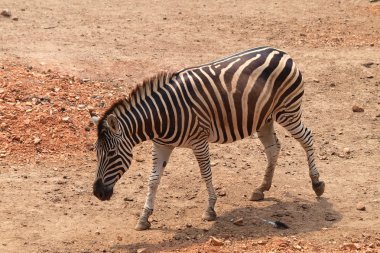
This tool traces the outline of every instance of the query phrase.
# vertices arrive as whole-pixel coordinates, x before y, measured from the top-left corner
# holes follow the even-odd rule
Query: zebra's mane
[[[132,90],[127,97],[119,99],[111,105],[99,120],[98,129],[98,138],[102,131],[105,122],[108,115],[115,113],[115,111],[121,111],[128,110],[132,107],[139,103],[170,81],[172,77],[176,75],[176,72],[162,71],[151,77],[144,80],[141,84],[136,85]]]

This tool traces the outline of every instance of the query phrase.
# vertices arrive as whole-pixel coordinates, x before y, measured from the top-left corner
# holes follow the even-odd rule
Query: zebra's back
[[[190,96],[187,99],[202,125],[210,128],[209,140],[213,142],[226,143],[245,138],[260,129],[270,117],[277,119],[277,115],[285,112],[290,103],[292,108],[298,110],[303,92],[302,77],[289,55],[277,49],[266,47],[261,47],[242,52],[204,65],[185,69],[177,73],[176,78],[177,82],[186,87],[185,95]]]

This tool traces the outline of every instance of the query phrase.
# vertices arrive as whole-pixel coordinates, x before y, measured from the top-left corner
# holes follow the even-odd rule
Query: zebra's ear
[[[110,130],[115,134],[119,134],[120,132],[120,126],[118,120],[114,114],[111,114],[107,116],[107,124]]]

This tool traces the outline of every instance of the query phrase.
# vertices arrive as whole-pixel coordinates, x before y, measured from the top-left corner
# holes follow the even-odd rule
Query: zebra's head
[[[93,194],[102,201],[110,199],[113,193],[113,188],[118,179],[120,178],[129,167],[132,159],[132,147],[131,142],[123,129],[122,125],[118,118],[113,114],[110,114],[98,122],[98,138],[96,143],[97,161],[97,167],[96,178],[93,187]]]

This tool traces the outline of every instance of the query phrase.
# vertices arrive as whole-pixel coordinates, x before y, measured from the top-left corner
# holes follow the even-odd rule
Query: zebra
[[[265,149],[267,164],[262,182],[253,192],[249,200],[258,201],[264,199],[264,192],[270,189],[275,168],[280,149],[280,143],[274,130],[274,121],[285,128],[302,146],[306,152],[312,186],[316,195],[320,196],[324,193],[325,183],[319,180],[319,174],[315,162],[312,133],[304,124],[301,117],[301,103],[304,92],[303,82],[301,73],[287,53],[271,47],[258,47],[223,58],[203,65],[183,69],[175,73],[162,72],[147,80],[130,92],[129,96],[114,103],[98,121],[97,131],[98,137],[96,144],[97,160],[97,170],[93,190],[94,195],[102,201],[111,199],[114,185],[129,168],[132,160],[134,146],[146,140],[152,140],[153,144],[152,152],[153,164],[148,184],[148,191],[143,209],[135,229],[140,230],[149,229],[151,225],[148,219],[152,215],[158,186],[165,167],[174,148],[179,147],[191,148],[199,165],[201,175],[205,182],[208,194],[208,205],[202,216],[203,220],[212,221],[217,218],[215,207],[217,196],[213,186],[210,162],[209,143],[230,143],[251,136],[256,132]]]

